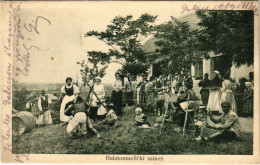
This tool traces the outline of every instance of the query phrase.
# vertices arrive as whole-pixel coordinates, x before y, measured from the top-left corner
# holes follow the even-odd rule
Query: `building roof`
[[[180,21],[185,22],[187,22],[189,24],[192,29],[199,29],[200,27],[199,28],[198,24],[200,21],[200,20],[195,13],[190,13],[188,14],[183,16],[177,19]]]
[[[142,47],[142,50],[147,54],[154,53],[157,48],[155,44],[155,42],[159,39],[154,38],[156,37],[152,37],[144,43]]]
[[[149,56],[154,55],[155,55],[155,52],[158,47],[155,44],[155,43],[158,39],[154,38],[156,37],[152,37],[149,39],[143,44],[142,49],[145,53],[147,58],[148,57],[149,59]],[[200,27],[196,24],[200,22],[199,18],[196,16],[195,11],[194,13],[190,13],[181,17],[177,18],[179,21],[188,22],[188,23],[192,29],[197,29]],[[164,60],[169,58],[167,56],[163,57],[165,56],[159,56],[157,57],[159,58],[154,61],[157,62]]]

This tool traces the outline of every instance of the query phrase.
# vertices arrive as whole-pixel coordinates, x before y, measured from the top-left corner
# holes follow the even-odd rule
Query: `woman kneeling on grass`
[[[72,136],[78,132],[80,132],[82,135],[87,134],[87,127],[94,133],[97,135],[97,138],[100,138],[100,136],[96,129],[94,128],[93,127],[88,116],[87,115],[87,107],[82,98],[79,96],[74,104],[69,105],[67,109],[65,111],[65,115],[69,116],[73,116],[73,117],[68,124],[67,128],[67,132],[68,132],[70,136]]]

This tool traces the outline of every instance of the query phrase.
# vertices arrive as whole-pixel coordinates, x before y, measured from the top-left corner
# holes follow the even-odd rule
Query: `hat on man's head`
[[[223,107],[230,107],[230,103],[225,101],[226,102],[222,102],[221,105]]]
[[[40,94],[41,92],[41,94],[46,92],[44,91],[46,90],[41,90]]]
[[[253,86],[254,85],[250,82],[245,82],[246,89],[247,88],[249,88]]]

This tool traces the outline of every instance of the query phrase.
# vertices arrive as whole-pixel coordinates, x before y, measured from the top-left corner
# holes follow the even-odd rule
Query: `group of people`
[[[203,88],[200,90],[202,102],[206,107],[209,117],[205,120],[210,120],[210,122],[197,122],[195,125],[199,128],[197,134],[196,140],[201,141],[206,141],[210,139],[237,139],[241,133],[239,121],[237,114],[247,117],[253,117],[253,72],[249,72],[249,81],[245,81],[245,77],[240,79],[240,84],[236,83],[233,77],[225,76],[222,77],[218,71],[214,71],[214,78],[211,80],[208,79],[208,74],[205,74],[203,80],[199,82],[199,86]],[[207,132],[207,129],[212,129],[216,130],[214,133],[205,137],[204,133]],[[212,113],[213,111],[220,113],[220,116],[213,116]],[[242,94],[236,94],[241,93]]]
[[[169,81],[165,83],[162,78],[154,79],[147,80],[147,75],[143,75],[143,80],[140,84],[139,104],[142,110],[146,111],[153,110],[158,112],[162,116],[160,108],[165,107],[165,98],[160,100],[160,94],[162,90],[176,96],[170,104],[173,110],[168,112],[174,112],[168,116],[170,116],[170,121],[178,122],[179,126],[183,126],[185,118],[185,110],[189,109],[193,109],[194,113],[193,115],[196,126],[199,126],[199,132],[196,136],[196,140],[223,139],[237,139],[240,135],[240,126],[237,113],[247,116],[253,117],[253,72],[249,72],[249,80],[245,82],[244,78],[240,79],[240,84],[236,83],[235,82],[234,78],[227,76],[222,77],[218,71],[213,71],[213,80],[209,80],[208,74],[205,74],[203,80],[198,83],[199,87],[202,87],[200,92],[202,104],[199,107],[198,98],[193,90],[193,83],[189,76],[183,78],[179,78],[178,75],[172,78],[168,79]],[[200,121],[194,118],[197,118],[196,114],[201,107],[206,107],[207,116],[205,121]],[[206,128],[213,129],[217,132],[204,138],[203,132],[207,132]],[[141,115],[144,122],[146,121],[145,115]],[[236,95],[241,91],[243,96]],[[241,106],[237,106],[237,102]],[[140,109],[137,113],[139,113]]]
[[[87,132],[87,128],[100,137],[99,133],[92,125],[92,121],[99,119],[103,120],[97,124],[104,124],[114,128],[117,124],[118,116],[122,116],[122,93],[125,87],[120,74],[115,74],[116,79],[113,84],[113,89],[110,101],[106,97],[104,85],[102,85],[100,77],[95,78],[94,83],[89,86],[89,93],[85,102],[79,95],[80,91],[70,77],[66,78],[66,84],[61,87],[61,95],[59,99],[61,103],[60,108],[60,121],[67,123],[67,132],[72,135],[78,132],[85,135]],[[253,114],[253,81],[252,72],[249,81],[242,83],[238,86],[232,78],[222,77],[218,71],[214,71],[214,78],[211,80],[208,79],[208,74],[205,74],[203,80],[199,82],[199,86],[202,87],[200,92],[203,105],[205,105],[208,113],[208,119],[212,122],[195,122],[195,127],[199,128],[196,132],[196,140],[204,140],[213,139],[217,137],[226,136],[238,137],[240,133],[237,111],[237,98],[234,92],[244,88],[244,96],[242,100],[247,103],[243,104],[252,109],[242,110],[249,114]],[[190,75],[183,77],[177,74],[164,78],[160,77],[156,78],[151,77],[148,81],[147,74],[143,74],[141,82],[136,85],[137,92],[136,99],[137,108],[135,108],[135,122],[137,126],[141,126],[145,125],[149,127],[150,125],[147,119],[147,112],[155,112],[157,115],[162,116],[166,101],[165,94],[171,97],[171,101],[168,100],[168,105],[171,109],[168,114],[168,121],[177,121],[178,125],[183,127],[186,109],[193,109],[196,114],[199,109],[198,98],[193,90],[193,81]],[[48,106],[52,101],[46,96],[43,90],[37,104],[41,115],[37,119],[37,124],[48,124],[52,123],[51,115]],[[202,134],[206,128],[212,128],[219,131],[214,134],[206,137]],[[218,112],[217,117],[215,112]]]
[[[67,132],[72,135],[78,132],[82,134],[87,134],[87,128],[97,135],[98,138],[100,135],[97,131],[92,125],[92,121],[99,119],[104,119],[98,124],[105,124],[111,127],[115,127],[117,124],[117,115],[121,116],[122,96],[122,82],[117,77],[113,87],[113,92],[111,101],[105,100],[105,89],[101,82],[101,78],[99,77],[95,78],[94,83],[89,86],[90,91],[86,101],[83,101],[82,97],[79,95],[80,91],[78,87],[74,84],[72,78],[68,77],[65,84],[61,88],[61,94],[58,103],[60,103],[60,122],[68,123],[67,128]],[[53,124],[52,120],[49,106],[52,102],[50,98],[46,94],[44,90],[43,90],[38,100],[38,104],[39,114],[36,119],[36,125],[44,125]]]
[[[216,112],[223,113],[221,105],[222,102],[229,102],[231,107],[231,110],[240,115],[246,117],[253,117],[253,72],[249,72],[249,78],[251,78],[247,81],[244,77],[240,79],[240,84],[236,83],[233,77],[229,77],[228,75],[222,77],[218,71],[214,71],[213,76],[215,77],[211,80],[209,80],[208,75],[209,74],[204,74],[204,78],[203,80],[199,82],[199,86],[202,87],[200,91],[202,102],[203,104],[207,106],[207,110]]]

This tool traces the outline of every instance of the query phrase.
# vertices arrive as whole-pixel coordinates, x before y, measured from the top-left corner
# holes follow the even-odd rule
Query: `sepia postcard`
[[[49,163],[72,164],[85,163],[177,164],[181,163],[196,164],[259,164],[259,51],[259,8],[258,1],[75,1],[1,1],[1,151],[2,163]]]

